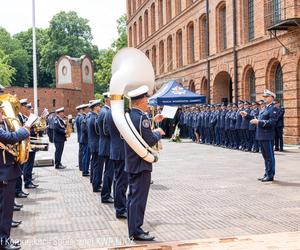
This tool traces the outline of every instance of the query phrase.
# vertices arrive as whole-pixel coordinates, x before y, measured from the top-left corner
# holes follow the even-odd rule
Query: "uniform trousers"
[[[103,201],[108,200],[111,196],[112,185],[113,181],[114,173],[114,169],[112,160],[110,160],[108,156],[99,156],[99,164],[102,170],[103,170],[104,167],[103,186],[101,194],[101,200]],[[101,177],[102,179],[102,175],[101,173]]]
[[[262,140],[258,142],[260,142],[261,150],[264,159],[265,165],[265,176],[271,178],[273,178],[275,174],[275,165],[274,146],[274,141],[272,140]]]
[[[99,161],[99,157],[98,152],[93,152],[91,155],[91,179],[93,190],[97,190],[100,189],[102,182],[102,178],[103,166],[100,166]]]
[[[83,159],[85,151],[85,148],[86,144],[80,143],[79,144],[78,160],[79,170],[82,171],[83,171]]]
[[[82,164],[82,170],[83,174],[89,174],[89,169],[90,159],[90,155],[89,151],[88,144],[82,144],[83,146]]]
[[[126,212],[126,193],[128,185],[128,173],[124,171],[125,164],[125,160],[113,160],[114,174],[114,202],[114,206],[116,211],[116,215],[120,215]]]
[[[10,237],[11,226],[13,215],[14,200],[15,194],[16,183],[16,179],[12,180],[10,180],[5,182],[1,181],[0,182],[0,235],[1,243]],[[10,167],[14,167],[16,166],[12,166]]]
[[[276,127],[275,130],[275,148],[276,150],[280,150],[283,151],[283,127]]]
[[[55,145],[55,167],[59,167],[57,166],[61,165],[62,153],[63,153],[64,145],[66,143],[62,142],[56,142],[54,143]]]
[[[20,176],[16,179],[15,192],[15,193],[19,193],[22,192],[22,187],[23,183],[22,176]],[[23,163],[25,164],[20,165],[20,169],[21,169],[23,175],[23,173],[24,165],[27,163]]]
[[[29,151],[29,156],[28,160],[24,165],[23,172],[24,178],[24,182],[25,186],[30,184],[32,181],[32,174],[35,158],[36,152],[32,152],[34,151],[30,152]]]
[[[128,223],[129,237],[136,236],[140,234],[144,233],[142,226],[144,221],[144,217],[146,206],[150,185],[151,179],[151,171],[144,171],[137,174],[129,174],[129,191],[127,203],[127,209],[128,217],[127,219]]]

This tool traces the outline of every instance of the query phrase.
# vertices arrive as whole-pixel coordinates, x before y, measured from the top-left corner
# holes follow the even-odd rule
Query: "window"
[[[159,28],[163,26],[163,0],[159,0],[158,5],[158,14]]]
[[[154,2],[151,6],[151,33],[153,34],[156,30],[156,26],[155,15],[156,17],[155,12],[155,4]]]
[[[248,21],[247,25],[248,27],[248,41],[252,41],[250,40],[254,39],[254,4],[254,0],[246,0],[248,1],[248,5],[247,7],[248,13],[247,17]]]
[[[249,85],[249,91],[250,97],[250,101],[256,101],[256,81],[255,74],[253,70],[254,69],[251,69],[248,75],[248,80],[247,78]]]
[[[172,0],[165,0],[167,1],[166,4],[166,21],[169,22],[171,20],[172,16]]]
[[[67,101],[67,107],[70,107],[70,102],[68,98]]]
[[[156,48],[154,45],[152,48],[152,64],[154,69],[155,75],[156,73],[156,67],[157,69],[156,64],[156,58],[157,60],[156,53]]]
[[[192,22],[190,22],[187,27],[187,33],[188,31],[187,38],[187,42],[188,62],[189,64],[194,63],[195,59],[194,54],[194,23]]]
[[[148,49],[145,53],[148,58],[150,59],[149,56],[150,56],[149,51]]]
[[[183,54],[182,37],[182,30],[178,30],[180,31],[177,31],[176,38],[176,51],[177,67],[179,68],[183,66]]]
[[[275,24],[279,22],[280,20],[281,22],[281,0],[272,0],[273,10],[273,24]]]
[[[55,107],[56,107],[56,100],[54,98],[52,101],[52,106]]]
[[[160,41],[159,46],[159,73],[162,74],[164,73],[164,68],[165,70],[164,65],[164,42],[162,41]]]
[[[223,2],[220,7],[217,8],[217,38],[218,50],[221,51],[227,48],[227,44],[226,27],[226,6],[224,2]]]
[[[170,35],[167,39],[167,70],[169,71],[173,70],[173,50],[172,35]]]
[[[181,12],[181,0],[175,0],[175,15],[179,15]]]
[[[146,10],[144,14],[144,33],[145,39],[147,39],[149,35],[148,28],[148,10]]]
[[[132,27],[130,27],[129,30],[129,39],[128,44],[129,42],[129,47],[130,47],[134,46],[132,44]]]
[[[139,42],[140,44],[143,40],[143,36],[142,23],[142,17],[139,17],[139,26],[138,24],[139,28],[138,26],[139,32]]]
[[[37,102],[37,106],[40,107],[40,99],[38,99]]]
[[[279,104],[283,105],[283,76],[281,64],[278,64],[278,65],[275,72],[275,89],[276,99],[281,103]]]
[[[195,85],[194,81],[192,79],[189,84],[189,90],[195,93],[196,92]]]
[[[136,47],[137,45],[137,26],[136,22],[134,22],[133,31],[133,47]]]
[[[199,25],[200,43],[200,59],[206,58],[208,55],[208,49],[207,32],[207,22],[206,15],[204,15],[200,18]]]

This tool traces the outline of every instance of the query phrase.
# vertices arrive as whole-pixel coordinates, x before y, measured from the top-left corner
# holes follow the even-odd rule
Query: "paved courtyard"
[[[165,139],[159,163],[154,166],[153,177],[154,183],[151,187],[144,225],[144,229],[155,235],[158,243],[178,241],[199,243],[199,248],[194,244],[181,245],[182,249],[247,249],[246,239],[253,237],[252,243],[256,241],[266,247],[268,238],[271,245],[267,249],[300,249],[300,189],[300,150],[295,147],[287,148],[286,152],[276,153],[276,182],[263,184],[255,179],[263,174],[263,161],[261,155],[196,144],[185,141],[181,143],[171,143]],[[56,170],[52,167],[34,168],[36,182],[40,185],[38,189],[30,191],[28,199],[17,200],[24,205],[23,211],[14,213],[14,219],[23,220],[22,226],[13,230],[13,237],[22,240],[22,249],[98,249],[102,247],[109,247],[135,244],[128,240],[126,221],[116,220],[113,205],[101,204],[99,194],[93,193],[88,178],[81,176],[79,171],[76,167],[78,146],[74,134],[66,144],[63,159],[63,164],[69,166],[64,170]],[[54,150],[52,144],[49,152],[39,153],[38,158],[53,154]],[[172,249],[163,244],[163,248],[151,244],[150,249]],[[219,244],[229,243],[228,248],[224,248]],[[262,247],[256,248],[252,247],[248,249],[266,249]],[[279,248],[280,244],[284,244],[285,248]],[[147,249],[143,247],[137,249]]]

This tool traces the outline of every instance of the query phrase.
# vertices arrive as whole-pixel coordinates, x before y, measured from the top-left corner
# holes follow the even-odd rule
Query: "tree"
[[[125,47],[127,47],[127,34],[126,19],[126,15],[122,15],[117,21],[118,38],[112,43],[111,48],[105,49],[100,51],[98,58],[95,61],[95,92],[98,93],[102,93],[107,91],[109,86],[109,84],[111,77],[111,67],[113,59],[113,58],[117,52],[121,49]]]
[[[23,49],[20,43],[17,39],[13,39],[9,33],[5,29],[0,27],[0,48],[9,59],[9,65],[14,68],[15,68],[15,73],[13,81],[12,80],[11,85],[16,86],[23,86],[28,83],[28,68],[29,56],[26,50]]]
[[[49,39],[47,29],[36,29],[36,33],[37,63],[37,77],[38,87],[49,87],[53,82],[54,81],[51,74],[46,71],[44,67],[40,65],[41,53],[42,48],[45,46]],[[26,31],[21,32],[14,35],[14,38],[18,40],[21,44],[22,48],[26,50],[30,58],[28,64],[28,83],[29,87],[33,87],[33,59],[32,55],[33,51],[32,46],[32,30],[31,28]],[[54,65],[51,66],[54,67]]]
[[[51,73],[54,80],[55,74],[54,66],[56,60],[62,55],[68,55],[72,57],[79,57],[86,54],[90,56],[91,58],[95,58],[98,54],[98,50],[96,46],[92,44],[92,38],[91,29],[88,24],[89,20],[79,17],[75,11],[66,12],[62,11],[54,16],[50,22],[50,25],[47,31],[49,38],[47,42],[41,51],[41,59],[40,64],[47,73]]]
[[[9,58],[1,49],[0,52],[0,84],[3,86],[9,86],[11,83],[13,79],[13,75],[14,75],[16,70],[14,68],[9,65]]]

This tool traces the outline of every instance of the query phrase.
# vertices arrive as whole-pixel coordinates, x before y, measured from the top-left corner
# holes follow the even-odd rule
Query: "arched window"
[[[247,80],[249,84],[249,88],[250,100],[252,101],[256,101],[256,81],[255,74],[253,70],[254,69],[250,69],[248,75]]]
[[[152,49],[152,64],[154,69],[155,75],[157,71],[157,65],[156,67],[157,63],[156,65],[157,57],[156,52],[157,54],[156,50],[156,46],[153,46]]]
[[[148,49],[145,53],[145,54],[150,60],[149,56],[150,58],[150,54]]]
[[[159,46],[159,73],[162,74],[164,73],[164,68],[165,70],[164,65],[164,42],[162,41],[160,41]]]
[[[144,14],[144,29],[145,39],[147,39],[149,35],[148,28],[148,10],[146,10]]]
[[[183,66],[183,52],[182,35],[182,30],[178,30],[180,31],[177,31],[176,36],[176,55],[177,67],[179,68]]]
[[[189,84],[189,90],[195,93],[196,92],[195,85],[194,81],[192,79]]]
[[[128,44],[129,42],[129,47],[130,47],[134,46],[132,44],[132,27],[129,27],[129,39]]]
[[[195,59],[194,52],[194,24],[195,23],[191,22],[187,25],[187,50],[188,62],[189,64],[194,63]]]
[[[127,0],[127,5],[128,17],[130,18],[132,14],[131,7],[131,0]]]
[[[55,107],[56,105],[56,99],[53,99],[52,102],[52,106]]]
[[[279,63],[276,69],[275,74],[275,90],[276,98],[283,106],[283,76],[281,64]]]
[[[159,0],[158,3],[158,14],[159,28],[163,26],[163,0]]]
[[[202,15],[204,16],[200,17],[199,24],[200,44],[199,42],[200,48],[200,59],[206,58],[208,55],[207,32],[207,22],[206,15]]]
[[[136,22],[134,22],[133,29],[133,47],[136,47],[137,45],[137,26]]]
[[[172,0],[166,0],[166,21],[169,22],[171,20],[172,16]]]
[[[221,51],[227,48],[227,44],[226,25],[226,6],[224,2],[218,7],[217,8],[217,38],[218,50]]]
[[[181,0],[175,0],[175,15],[179,15],[180,14],[182,9],[181,4]]]
[[[139,42],[140,44],[143,40],[143,34],[142,25],[143,27],[142,22],[142,17],[139,17]]]
[[[172,35],[170,35],[167,39],[167,65],[168,71],[174,70],[173,69],[173,50]]]
[[[156,30],[156,26],[155,15],[156,17],[155,10],[155,4],[154,2],[151,6],[151,34],[153,34]]]
[[[194,0],[186,0],[186,6],[187,8],[192,5],[193,1]]]

